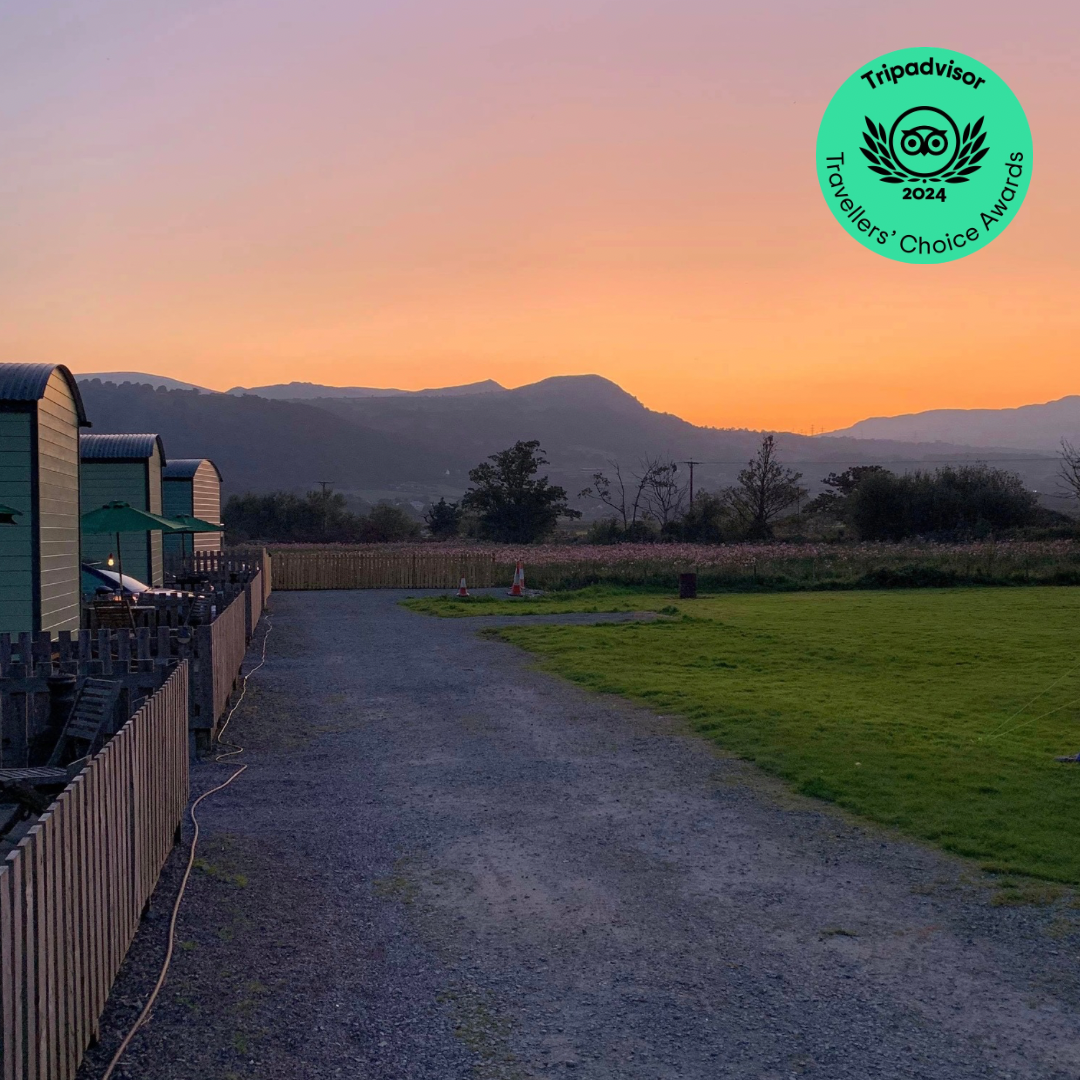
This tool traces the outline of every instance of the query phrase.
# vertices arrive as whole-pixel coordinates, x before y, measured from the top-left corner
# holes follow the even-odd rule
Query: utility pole
[[[680,463],[686,464],[689,468],[690,472],[689,483],[689,502],[692,507],[694,497],[693,480],[693,475],[694,466],[703,463],[703,462],[692,460],[686,460]]]
[[[324,537],[328,534],[329,514],[329,508],[328,499],[333,481],[318,481],[322,490],[322,526]]]

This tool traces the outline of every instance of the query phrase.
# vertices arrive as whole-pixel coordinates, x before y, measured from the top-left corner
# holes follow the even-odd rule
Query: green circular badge
[[[1013,220],[1027,192],[1032,170],[1032,137],[1023,109],[1006,83],[985,65],[960,53],[938,48],[909,48],[886,54],[856,71],[837,91],[823,115],[817,141],[817,170],[824,197],[840,224],[861,244],[886,257],[910,263],[941,263],[968,255],[989,243]]]

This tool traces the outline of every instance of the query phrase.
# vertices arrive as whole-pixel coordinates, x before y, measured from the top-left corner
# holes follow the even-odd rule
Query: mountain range
[[[385,497],[421,505],[442,495],[457,499],[468,484],[468,471],[485,457],[522,439],[538,439],[548,455],[552,480],[576,495],[599,469],[610,473],[611,460],[632,471],[645,455],[695,461],[695,489],[708,491],[731,483],[760,443],[761,432],[695,426],[675,416],[651,410],[608,379],[593,375],[555,377],[509,390],[492,381],[428,391],[374,391],[361,387],[327,387],[304,383],[213,392],[198,388],[171,388],[163,377],[124,373],[125,382],[92,374],[78,376],[90,419],[98,431],[159,432],[171,457],[210,456],[225,476],[226,492],[311,489],[324,480],[345,493],[370,501]],[[822,436],[777,433],[782,459],[804,474],[804,482],[814,492],[826,474],[857,464],[881,463],[900,471],[948,462],[983,460],[1006,462],[1037,490],[1053,490],[1056,460],[1046,451],[1060,436],[1017,449],[1017,442],[969,443],[937,433],[925,442],[894,435],[870,437],[855,428]]]
[[[284,384],[275,384],[249,388],[235,387],[226,392],[233,395],[254,395],[266,398],[298,401],[325,398],[358,398],[408,396],[464,396],[479,394],[505,392],[506,388],[491,379],[479,382],[448,387],[410,391],[388,388],[352,387],[336,387],[297,381]]]
[[[866,419],[847,428],[830,433],[834,436],[847,436],[863,439],[890,439],[914,442],[947,440],[977,447],[1005,446],[1024,449],[1057,451],[1062,438],[1080,444],[1080,395],[1073,395],[1045,403],[998,409],[940,409],[911,414]]]

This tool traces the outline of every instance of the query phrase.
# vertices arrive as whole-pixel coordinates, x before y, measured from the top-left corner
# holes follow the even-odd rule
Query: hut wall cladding
[[[32,528],[32,464],[34,452],[33,417],[27,409],[0,411],[0,502],[22,512],[15,527],[0,527],[0,632],[16,633],[32,631],[34,622],[33,577],[35,571]]]
[[[0,871],[0,1023],[3,1035],[1,1074],[3,1080],[73,1080],[87,1046],[94,1038],[110,990],[173,844],[189,794],[187,715],[187,674],[184,663],[65,789],[7,857]]]
[[[199,466],[192,481],[193,516],[214,523],[221,523],[221,482],[213,465],[209,461],[205,461]],[[203,533],[194,535],[194,551],[221,551],[223,541],[221,533]]]
[[[162,508],[161,458],[155,449],[153,457],[136,461],[84,460],[82,464],[81,513],[96,509],[111,501],[124,501],[137,508],[161,515]],[[159,530],[146,533],[124,533],[120,535],[124,573],[150,585],[160,586],[164,579],[162,534]],[[116,537],[106,534],[88,534],[83,537],[83,558],[89,561],[105,561],[110,553],[115,555]]]
[[[491,556],[482,554],[450,555],[418,551],[412,552],[377,553],[360,550],[299,550],[275,549],[272,553],[273,585],[276,590],[391,588],[438,589],[456,588],[464,575],[470,587],[487,588],[509,581],[507,568],[494,562]]]
[[[213,523],[221,523],[221,481],[215,467],[211,461],[203,459],[194,470],[191,476],[169,476],[167,470],[163,477],[163,512],[166,517],[176,514],[188,514]],[[219,552],[223,547],[222,533],[200,533],[182,536],[174,535],[164,537],[164,548],[166,552],[197,551]]]
[[[80,479],[77,406],[69,384],[60,371],[54,370],[37,405],[38,447],[38,536],[40,559],[40,629],[54,633],[63,630],[78,630],[80,623],[80,558],[79,489]]]

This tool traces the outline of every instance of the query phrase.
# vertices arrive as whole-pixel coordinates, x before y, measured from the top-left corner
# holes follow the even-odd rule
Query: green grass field
[[[670,593],[654,589],[607,585],[597,585],[571,591],[563,590],[517,598],[509,598],[502,594],[480,594],[461,599],[453,594],[407,598],[401,605],[420,613],[452,618],[485,615],[512,615],[655,611],[673,604]]]
[[[794,788],[979,861],[987,869],[1080,885],[1080,765],[1055,763],[1054,757],[1080,752],[1080,588],[1037,588],[729,595],[679,603],[669,596],[597,591],[519,603],[495,599],[462,606],[462,614],[493,614],[505,611],[664,610],[671,616],[654,622],[581,626],[521,626],[498,631],[501,637],[537,654],[544,667],[597,691],[621,694],[661,711],[682,714],[705,738],[787,780]],[[444,605],[425,600],[410,605],[442,613]]]

